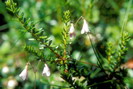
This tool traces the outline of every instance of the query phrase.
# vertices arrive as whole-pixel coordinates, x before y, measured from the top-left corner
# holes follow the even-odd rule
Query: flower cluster
[[[81,30],[81,34],[84,34],[90,32],[88,24],[86,20],[84,18],[83,21],[83,25]],[[71,39],[76,35],[74,25],[72,22],[69,30],[70,39]]]
[[[28,78],[28,71],[29,63],[27,63],[24,69],[20,74],[19,77],[23,80],[27,80]],[[47,64],[46,63],[43,69],[42,73],[43,77],[44,75],[49,76],[50,76],[50,70]]]

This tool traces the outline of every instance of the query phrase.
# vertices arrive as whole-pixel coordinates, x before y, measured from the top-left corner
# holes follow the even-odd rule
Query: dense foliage
[[[132,57],[133,39],[132,41],[133,31],[132,27],[133,25],[133,10],[133,1],[131,0],[123,1],[125,0],[107,0],[106,2],[102,0],[65,0],[55,0],[53,4],[53,0],[22,0],[7,0],[5,3],[0,1],[1,8],[0,12],[6,22],[4,25],[0,26],[1,36],[0,58],[1,62],[1,71],[0,75],[2,79],[0,80],[0,84],[3,89],[9,88],[10,89],[32,89],[30,88],[39,89],[72,89],[70,88],[79,89],[119,89],[132,88],[132,81],[131,77],[133,77],[131,67],[133,64],[125,63],[128,59]],[[24,72],[28,72],[28,76],[23,77]]]

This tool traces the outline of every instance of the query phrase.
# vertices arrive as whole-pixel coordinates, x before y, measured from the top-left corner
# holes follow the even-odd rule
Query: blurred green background
[[[71,19],[74,24],[77,19],[81,16],[85,17],[89,24],[91,32],[95,34],[92,37],[94,42],[96,43],[96,46],[102,55],[106,55],[105,54],[106,43],[110,41],[117,47],[120,38],[120,34],[123,23],[128,5],[129,0],[14,0],[18,5],[26,17],[30,17],[37,25],[36,28],[43,28],[46,34],[53,40],[55,45],[60,45],[62,41],[61,37],[61,33],[63,30],[63,12],[70,9],[71,15]],[[0,89],[31,89],[36,87],[36,89],[69,89],[67,84],[61,79],[59,74],[57,70],[53,64],[49,64],[51,71],[51,76],[49,77],[42,76],[41,74],[44,64],[41,62],[35,62],[39,59],[31,53],[26,52],[23,47],[25,43],[33,45],[38,47],[36,41],[27,40],[32,38],[30,34],[23,31],[24,28],[21,25],[9,11],[7,11],[5,4],[5,0],[0,0]],[[77,60],[81,60],[96,64],[97,61],[90,44],[89,38],[85,36],[80,35],[80,31],[82,27],[82,21],[80,21],[76,30],[76,38],[72,41],[72,45],[71,53],[73,58]],[[133,4],[133,0],[131,8],[129,12],[129,16],[124,30],[130,33],[131,39],[128,44],[129,49],[125,58],[125,63],[129,59],[133,57]],[[25,66],[28,61],[32,61],[32,66],[36,66],[38,70],[36,74],[36,79],[33,72],[29,70],[29,76],[27,81],[22,81],[18,76]],[[132,83],[133,85],[133,70],[129,69],[129,77],[125,78],[126,83],[129,88],[133,88]],[[45,50],[45,54],[49,59],[50,52],[49,50]]]

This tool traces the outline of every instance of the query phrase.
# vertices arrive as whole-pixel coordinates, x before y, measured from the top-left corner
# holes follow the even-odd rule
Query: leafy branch
[[[26,18],[24,15],[24,13],[21,13],[19,8],[17,8],[17,4],[14,2],[12,1],[14,0],[7,0],[6,3],[7,9],[13,13],[16,17],[18,20],[26,30],[27,31],[30,33],[31,33],[32,37],[36,38],[34,39],[36,40],[43,45],[45,45],[45,48],[49,48],[51,51],[52,52],[56,55],[57,58],[63,59],[63,57],[55,51],[51,45],[52,44],[52,40],[49,40],[47,36],[44,36],[44,33],[42,29],[38,29],[34,26],[36,25],[33,21],[32,22],[30,18]]]
[[[68,10],[64,12],[64,20],[63,18],[64,22],[64,26],[62,34],[63,42],[64,47],[63,50],[64,48],[64,53],[63,54],[65,59],[67,56],[67,52],[68,54],[67,47],[69,43],[68,44],[69,40],[68,42],[69,36],[69,32],[68,34],[69,30],[68,32],[70,24],[70,11]]]

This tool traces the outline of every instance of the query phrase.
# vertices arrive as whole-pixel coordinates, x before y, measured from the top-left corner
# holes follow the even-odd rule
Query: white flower
[[[28,64],[27,64],[24,69],[20,74],[19,76],[22,80],[26,80],[28,77]]]
[[[15,87],[16,85],[17,87],[17,81],[14,79],[12,79],[8,81],[7,85],[8,89],[14,89]]]
[[[70,39],[74,38],[72,37],[75,36],[75,30],[74,25],[75,24],[71,23],[70,30],[69,29]]]
[[[45,76],[43,75],[50,76],[50,70],[48,66],[47,65],[46,63],[43,69],[42,75]]]
[[[84,18],[83,22],[83,26],[81,31],[81,35],[82,34],[89,32],[90,32],[88,25],[86,20]]]
[[[5,66],[2,68],[2,73],[6,74],[9,73],[9,67]]]

